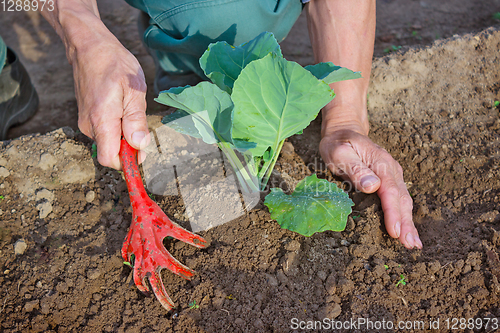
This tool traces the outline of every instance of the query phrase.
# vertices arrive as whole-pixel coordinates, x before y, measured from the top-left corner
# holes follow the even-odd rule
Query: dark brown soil
[[[162,274],[168,293],[179,307],[172,313],[167,313],[154,298],[143,296],[133,284],[130,268],[122,264],[120,250],[132,216],[125,184],[119,172],[98,166],[92,156],[91,141],[67,127],[44,135],[30,135],[0,144],[0,332],[291,332],[296,319],[304,325],[328,318],[340,321],[370,320],[374,324],[391,321],[396,328],[387,330],[362,326],[342,331],[431,331],[428,323],[439,321],[439,332],[448,332],[457,319],[457,331],[494,332],[500,318],[500,113],[494,102],[500,100],[500,31],[494,28],[470,35],[496,23],[491,14],[500,11],[499,1],[444,1],[438,2],[406,1],[379,1],[377,43],[369,101],[371,138],[389,151],[403,167],[408,188],[414,200],[414,217],[425,249],[408,250],[387,235],[382,223],[383,215],[377,195],[349,192],[356,205],[344,233],[327,232],[307,238],[280,228],[262,204],[236,220],[202,233],[211,245],[203,251],[173,240],[164,241],[170,253],[198,272],[193,281],[186,281],[165,270]],[[0,25],[14,30],[16,34],[4,36],[8,43],[22,52],[41,97],[41,110],[31,121],[10,131],[12,137],[35,131],[45,132],[64,125],[76,126],[76,106],[71,89],[70,65],[63,65],[62,45],[39,17],[16,13],[0,16]],[[285,147],[277,166],[277,180],[284,180],[290,187],[312,171],[347,188],[324,169],[318,151],[320,123],[316,121],[301,135],[293,137]],[[153,74],[152,63],[136,39],[134,11],[119,2],[103,1],[105,21],[144,64],[149,80]],[[285,56],[306,65],[312,58],[302,17],[283,47]],[[182,197],[156,197],[164,211],[182,225],[187,219]],[[472,326],[460,326],[460,319],[484,318]],[[384,48],[403,45],[403,50],[384,56]],[[440,37],[463,36],[432,42],[437,33]],[[396,329],[400,321],[414,329]],[[149,103],[152,114],[161,108]],[[159,117],[150,116],[152,129]],[[199,308],[189,309],[194,300]],[[398,283],[404,275],[406,284]],[[417,329],[420,321],[426,326]],[[486,317],[491,319],[486,329]]]

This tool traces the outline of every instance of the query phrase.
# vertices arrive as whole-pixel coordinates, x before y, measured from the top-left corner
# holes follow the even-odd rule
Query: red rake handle
[[[137,162],[137,155],[138,151],[134,148],[130,146],[128,142],[123,137],[121,140],[120,154],[119,155],[129,194],[132,206],[134,206],[134,202],[137,203],[137,198],[144,198],[147,194],[143,184],[142,178],[140,174],[139,169]]]

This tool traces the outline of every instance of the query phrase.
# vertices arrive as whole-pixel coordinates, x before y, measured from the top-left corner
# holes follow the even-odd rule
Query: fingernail
[[[405,238],[407,242],[408,246],[410,246],[410,248],[413,248],[415,244],[414,243],[414,236],[410,233],[408,233]]]
[[[146,135],[145,132],[141,131],[138,131],[133,133],[131,138],[134,145],[137,147],[141,148],[141,144],[142,144],[144,139]]]
[[[418,235],[415,237],[415,241],[416,243],[418,248],[421,249],[423,248],[423,245]]]
[[[379,181],[378,178],[375,177],[371,175],[370,175],[363,177],[361,180],[361,185],[363,188],[367,188],[375,184]]]
[[[398,221],[395,225],[395,231],[397,238],[399,238],[401,230],[401,223]]]

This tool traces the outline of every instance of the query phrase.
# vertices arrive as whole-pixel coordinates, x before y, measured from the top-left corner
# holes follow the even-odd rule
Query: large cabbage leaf
[[[221,142],[232,142],[231,128],[232,118],[233,103],[229,94],[221,90],[215,85],[208,82],[202,82],[194,87],[187,86],[180,88],[174,88],[160,93],[159,97],[155,99],[157,102],[180,109],[177,112],[164,118],[163,122],[182,133],[202,138],[206,143],[211,144]]]
[[[245,67],[235,82],[231,97],[234,104],[232,131],[232,137],[256,143],[256,147],[250,150],[254,156],[262,156],[271,147],[272,151],[276,151],[283,140],[303,130],[318,114],[321,109],[334,98],[333,90],[323,81],[319,80],[297,63],[284,59],[271,52],[263,58],[252,62]]]
[[[207,77],[220,88],[230,94],[235,81],[244,67],[252,61],[262,58],[270,53],[274,53],[282,57],[280,47],[273,34],[269,32],[263,32],[254,39],[239,46],[233,46],[225,42],[219,42],[210,44],[208,48],[204,53],[200,59],[200,65]]]

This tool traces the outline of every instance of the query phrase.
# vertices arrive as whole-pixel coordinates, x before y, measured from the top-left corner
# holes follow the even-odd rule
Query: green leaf
[[[305,236],[310,236],[317,232],[322,232],[328,230],[337,231],[341,231],[345,229],[348,215],[351,213],[351,208],[354,204],[345,192],[337,187],[335,184],[323,179],[318,179],[315,173],[299,182],[293,194],[289,195],[284,194],[282,190],[278,188],[272,188],[271,193],[267,195],[264,202],[271,212],[271,218],[277,220],[281,227],[301,234]]]
[[[361,72],[355,72],[349,69],[337,66],[330,62],[320,63],[314,65],[310,65],[303,68],[309,71],[318,79],[323,81],[328,84],[332,83],[346,80],[362,78]]]
[[[208,82],[202,82],[194,87],[173,88],[160,93],[154,101],[177,108],[185,112],[178,111],[178,113],[165,117],[162,122],[165,123],[173,122],[172,127],[180,132],[202,138],[206,143],[211,144],[221,142],[232,142],[231,128],[233,104],[228,93],[224,92],[215,85]],[[180,116],[193,116],[186,119],[181,121]]]
[[[199,134],[197,129],[189,113],[183,110],[179,109],[171,114],[167,115],[162,119],[162,123],[182,134],[189,135],[193,137],[201,139],[201,135]]]
[[[230,93],[235,81],[244,67],[252,61],[263,58],[269,53],[273,52],[282,57],[280,47],[273,34],[269,32],[264,32],[251,41],[238,46],[232,46],[225,42],[219,42],[211,44],[200,59],[200,65],[207,77],[222,90]]]
[[[325,82],[318,80],[308,71],[298,64],[290,61],[271,53],[262,59],[253,61],[244,68],[235,83],[231,97],[234,103],[232,137],[257,143],[256,147],[249,151],[255,156],[262,156],[268,148],[272,148],[273,153],[279,154],[278,146],[281,141],[303,130],[318,114],[321,108],[331,101],[334,96],[332,89]]]

